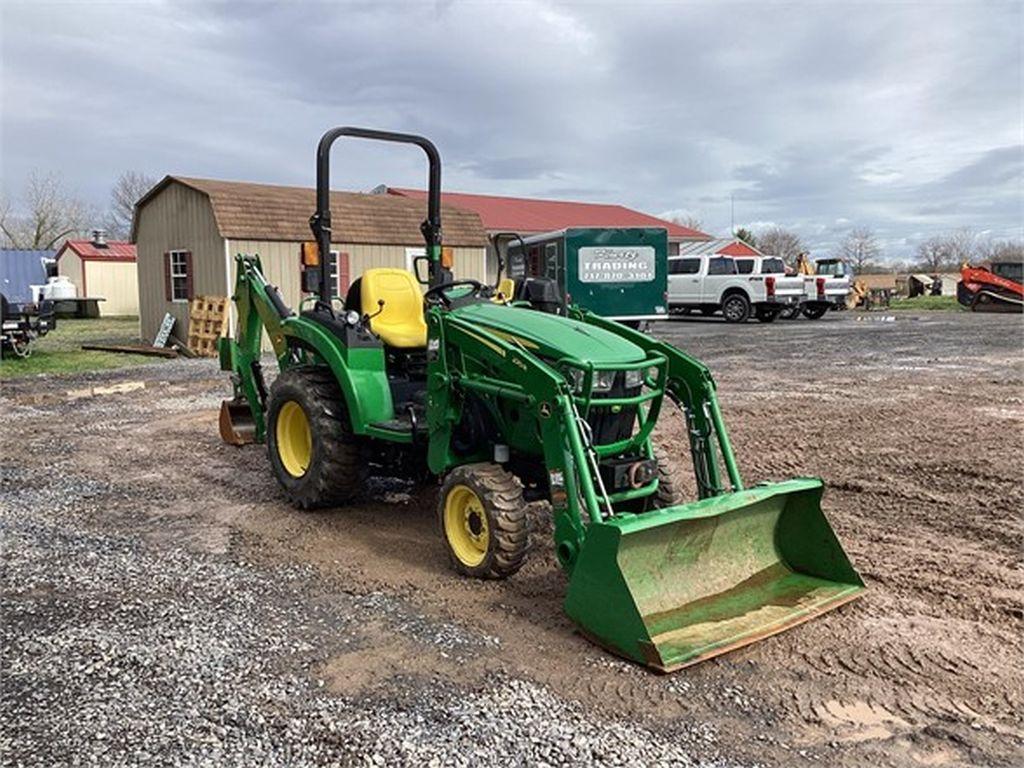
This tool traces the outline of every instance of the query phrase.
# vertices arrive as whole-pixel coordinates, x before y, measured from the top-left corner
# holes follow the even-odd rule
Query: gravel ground
[[[329,692],[315,671],[328,650],[355,654],[372,639],[362,629],[370,623],[383,623],[388,630],[430,645],[455,660],[485,652],[498,641],[423,616],[404,601],[379,593],[325,592],[309,567],[265,567],[230,556],[148,543],[144,536],[111,532],[111,523],[131,528],[130,502],[115,485],[65,473],[51,479],[6,465],[0,478],[4,571],[0,761],[11,766],[140,765],[564,765],[713,765],[690,757],[695,742],[704,755],[714,751],[714,731],[699,726],[668,735],[622,721],[600,719],[540,686],[496,671],[481,685],[468,690],[418,673],[415,658],[407,658],[390,680],[386,694],[351,697]]]
[[[716,375],[725,414],[747,482],[810,474],[827,478],[826,513],[870,589],[863,599],[789,632],[673,675],[659,676],[610,656],[578,636],[560,610],[565,578],[554,563],[548,520],[538,519],[529,562],[513,580],[483,583],[451,574],[436,536],[431,499],[384,484],[353,507],[321,514],[301,514],[285,505],[269,473],[263,449],[225,447],[216,436],[216,410],[228,387],[212,360],[181,360],[112,372],[11,382],[0,391],[5,433],[0,489],[1,568],[0,765],[837,765],[1024,765],[1024,662],[1021,479],[1024,474],[1024,327],[1017,318],[934,312],[926,316],[851,315],[738,328],[702,318],[660,326],[656,330],[706,362]]]

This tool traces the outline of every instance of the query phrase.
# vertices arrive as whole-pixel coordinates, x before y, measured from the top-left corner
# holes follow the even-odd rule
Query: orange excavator
[[[961,279],[957,286],[957,299],[960,304],[972,311],[985,312],[1024,312],[1024,264],[1019,260],[993,261],[989,267],[964,264],[961,269]]]

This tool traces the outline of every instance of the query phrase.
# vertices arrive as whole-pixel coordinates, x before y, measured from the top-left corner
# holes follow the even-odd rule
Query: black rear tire
[[[359,445],[352,433],[344,396],[332,372],[325,367],[302,367],[284,371],[275,380],[270,393],[267,423],[267,447],[272,470],[290,503],[301,509],[308,510],[336,506],[351,500],[365,489],[366,464]],[[278,425],[282,410],[290,403],[297,405],[305,416],[310,438],[310,450],[305,471],[297,475],[286,467]]]
[[[829,309],[825,306],[804,306],[801,311],[804,316],[805,317],[810,320],[817,320],[824,316]]]
[[[750,315],[751,311],[751,306],[748,297],[741,293],[733,293],[728,295],[723,299],[722,306],[722,313],[727,323],[741,323],[746,322]]]
[[[784,320],[794,320],[799,318],[801,313],[801,308],[800,304],[794,304],[785,307],[779,312],[779,317]]]
[[[437,511],[439,527],[453,568],[461,574],[478,578],[503,579],[515,574],[524,562],[529,544],[529,524],[522,484],[517,477],[504,469],[501,465],[487,462],[460,466],[448,473],[440,490]],[[468,502],[469,507],[459,504],[460,500]]]
[[[775,321],[779,317],[780,311],[774,308],[758,307],[756,311],[756,317],[759,322],[766,323],[770,323]]]

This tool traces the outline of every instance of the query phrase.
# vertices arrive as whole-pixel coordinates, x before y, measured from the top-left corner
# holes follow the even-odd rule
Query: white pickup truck
[[[773,322],[785,308],[798,308],[804,297],[804,280],[798,276],[786,276],[784,261],[775,257],[738,257],[714,255],[696,256],[669,256],[668,299],[670,312],[687,313],[697,309],[707,316],[720,311],[727,322],[744,322],[752,315],[762,322]]]
[[[830,258],[815,260],[815,274],[802,276],[804,283],[804,296],[800,311],[806,318],[814,320],[821,318],[827,311],[845,309],[847,305],[847,298],[851,290],[853,273],[848,264],[842,260]]]

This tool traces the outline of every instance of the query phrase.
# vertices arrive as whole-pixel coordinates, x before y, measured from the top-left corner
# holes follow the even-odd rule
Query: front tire
[[[722,313],[726,321],[730,323],[743,323],[749,318],[751,310],[749,299],[743,293],[733,293],[725,297],[722,303]]]
[[[276,379],[271,389],[267,425],[267,446],[271,467],[278,482],[291,504],[305,510],[336,506],[352,499],[364,488],[366,467],[361,451],[351,432],[343,394],[333,374],[327,368],[305,367],[284,371]]]
[[[686,473],[683,465],[678,461],[674,460],[664,447],[655,445],[653,452],[657,467],[658,486],[653,499],[653,506],[657,509],[663,509],[685,503]]]
[[[793,304],[782,309],[779,314],[779,317],[784,320],[793,320],[798,319],[801,313],[801,304]]]
[[[478,463],[459,466],[447,475],[440,491],[437,511],[439,524],[453,568],[461,574],[478,578],[503,579],[515,574],[524,562],[529,543],[527,516],[522,484],[516,477],[496,463]]]

